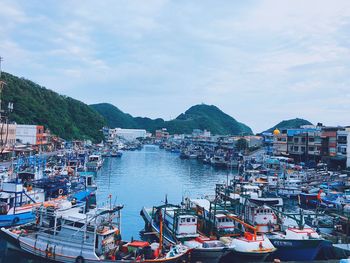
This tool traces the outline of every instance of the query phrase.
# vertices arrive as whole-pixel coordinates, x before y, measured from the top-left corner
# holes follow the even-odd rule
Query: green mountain
[[[126,114],[116,107],[110,104],[106,103],[101,103],[97,104],[94,104],[90,105],[90,106],[104,117],[109,127],[119,127],[136,128],[138,127],[137,123],[134,119],[130,114]]]
[[[252,130],[246,125],[237,121],[233,118],[220,110],[220,109],[213,105],[200,104],[191,107],[184,113],[179,115],[175,120],[171,121],[174,126],[173,128],[176,132],[180,132],[175,130],[179,129],[185,133],[191,133],[193,129],[206,129],[210,131],[214,134],[220,134],[224,135],[229,134],[237,135],[242,134],[252,134]]]
[[[184,113],[179,115],[175,120],[165,121],[161,118],[155,119],[136,117],[135,118],[128,114],[124,113],[114,106],[106,103],[90,105],[105,118],[109,127],[132,128],[142,128],[147,130],[153,132],[157,129],[166,128],[172,134],[176,133],[180,134],[184,133],[187,134],[192,133],[193,129],[205,129],[209,130],[214,134],[243,134],[241,133],[252,134],[252,130],[247,126],[237,121],[233,118],[223,112],[215,106],[202,104],[193,106]]]
[[[280,130],[280,131],[286,129],[299,128],[304,125],[312,125],[312,123],[304,119],[299,118],[295,118],[295,119],[284,120],[279,123],[266,131],[267,132],[271,132],[276,129],[276,128]]]
[[[7,105],[9,101],[14,103],[14,110],[9,116],[10,121],[14,121],[19,124],[34,124],[43,125],[51,130],[51,132],[65,139],[91,139],[95,141],[100,141],[103,137],[101,129],[105,124],[105,119],[89,106],[79,101],[69,97],[61,95],[26,79],[17,77],[7,73],[2,73],[2,80],[7,83],[2,94],[3,105]]]

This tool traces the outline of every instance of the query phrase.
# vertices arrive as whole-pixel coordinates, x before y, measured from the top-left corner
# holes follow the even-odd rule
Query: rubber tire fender
[[[78,256],[75,261],[75,263],[84,263],[85,261],[84,257],[80,256]]]
[[[20,218],[19,217],[15,217],[14,219],[13,217],[12,224],[13,226],[18,224],[20,220]]]

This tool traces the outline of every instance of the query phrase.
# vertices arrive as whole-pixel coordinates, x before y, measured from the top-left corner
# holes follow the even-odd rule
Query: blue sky
[[[256,132],[266,129],[283,119],[302,117],[314,122],[322,122],[329,125],[350,125],[350,1],[295,0],[287,1],[186,1],[151,0],[143,1],[82,1],[0,0],[0,56],[4,57],[3,70],[32,80],[46,87],[88,103],[108,102],[135,116],[161,117],[167,119],[174,118],[189,107],[199,103],[214,104],[238,120],[247,124]]]

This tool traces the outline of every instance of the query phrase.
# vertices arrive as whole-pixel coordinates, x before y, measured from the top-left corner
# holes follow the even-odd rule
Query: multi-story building
[[[331,158],[334,159],[342,168],[346,167],[350,167],[350,127],[347,127],[343,129],[345,130],[338,130],[337,133],[337,150],[336,157]]]
[[[17,141],[23,144],[40,145],[44,145],[48,143],[49,141],[49,133],[45,133],[44,128],[44,126],[40,125],[29,125],[17,124],[16,131],[16,141]]]
[[[158,140],[166,139],[169,138],[169,133],[166,128],[162,128],[164,129],[156,130],[155,133],[155,138]]]
[[[287,155],[288,151],[287,142],[287,130],[282,130],[284,131],[276,131],[274,135],[273,142],[273,154],[276,155]]]
[[[35,125],[25,125],[19,124],[17,125],[16,136],[16,140],[19,142],[23,144],[28,144],[35,145],[37,141],[37,126]]]
[[[274,134],[270,132],[264,132],[261,134],[263,138],[263,145],[264,149],[267,154],[273,154],[273,146],[274,138]]]
[[[347,144],[346,151],[346,167],[349,168],[350,166],[350,127],[346,127],[345,129],[347,133],[347,137],[346,140]]]
[[[319,126],[315,127],[309,127],[294,129],[287,129],[287,151],[289,155],[299,161],[311,161],[309,160],[319,161],[321,158],[321,130]]]
[[[322,130],[321,139],[322,137],[322,149],[321,147],[322,155],[325,157],[335,157],[337,154],[337,132],[345,129],[341,127],[323,127]]]
[[[263,137],[261,136],[260,136],[251,135],[247,136],[242,137],[247,141],[248,145],[248,147],[261,147],[263,143]]]
[[[117,137],[129,141],[134,141],[138,138],[146,138],[147,133],[146,130],[142,129],[128,129],[116,128],[114,129],[110,129],[112,130],[112,134]]]
[[[10,148],[14,146],[16,142],[16,124],[12,124],[0,123],[0,142],[2,146],[6,148]]]

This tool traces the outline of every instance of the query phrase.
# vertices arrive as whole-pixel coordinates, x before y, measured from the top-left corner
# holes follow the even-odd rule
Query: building
[[[5,148],[9,148],[13,147],[16,143],[16,130],[17,126],[16,124],[12,124],[0,123],[0,141],[2,146],[5,146]]]
[[[147,134],[146,130],[142,129],[128,129],[116,128],[114,129],[110,129],[109,136],[114,139],[117,138],[119,138],[123,139],[127,141],[134,141],[138,138],[146,138]]]
[[[19,124],[17,125],[16,134],[16,140],[19,142],[23,144],[28,144],[35,145],[37,141],[37,126],[35,125],[25,125]]]
[[[164,128],[160,130],[156,130],[155,133],[155,138],[158,140],[166,139],[169,138],[169,131],[168,133],[166,128]]]
[[[44,145],[49,143],[49,132],[45,134],[44,126],[40,125],[29,125],[17,124],[16,131],[16,141],[17,141],[23,144],[38,145]]]
[[[341,127],[323,127],[322,130],[322,155],[324,156],[333,157],[337,155],[337,132],[340,131],[344,131],[345,129]]]
[[[192,137],[196,137],[207,138],[211,136],[211,132],[206,130],[197,129],[193,129],[192,133]]]
[[[254,147],[256,148],[261,147],[263,144],[263,138],[262,136],[250,135],[248,136],[244,136],[243,138],[247,141],[249,149],[250,148]]]
[[[274,134],[270,132],[264,132],[261,134],[263,138],[263,145],[264,149],[267,154],[272,155],[273,153],[273,148]]]
[[[274,133],[273,144],[273,154],[276,155],[287,155],[288,151],[287,142],[287,130],[283,130],[285,131]]]
[[[331,157],[331,161],[342,168],[350,168],[350,127],[346,127],[343,129],[339,129],[337,132],[337,148],[336,157]]]
[[[287,130],[287,140],[288,154],[296,160],[301,161],[319,161],[321,158],[321,148],[322,144],[321,135],[321,131],[319,127],[315,127],[313,128],[309,128],[291,129]]]
[[[347,144],[346,151],[346,167],[349,168],[350,168],[350,127],[346,127],[345,129],[347,134],[346,139]]]

